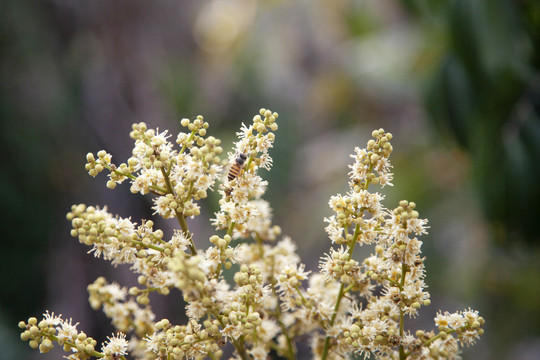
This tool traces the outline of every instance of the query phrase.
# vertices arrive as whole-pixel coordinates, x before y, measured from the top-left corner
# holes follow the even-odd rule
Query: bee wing
[[[228,175],[232,166],[235,163],[230,161],[226,164],[228,165],[223,166],[222,171],[221,177],[221,181],[223,185],[227,185],[229,183],[228,179]]]

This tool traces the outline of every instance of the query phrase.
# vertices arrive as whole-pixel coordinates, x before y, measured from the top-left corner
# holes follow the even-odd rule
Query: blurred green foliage
[[[540,300],[540,270],[538,266],[540,233],[537,205],[540,201],[540,93],[540,2],[534,1],[457,1],[440,2],[436,12],[445,33],[444,49],[438,65],[428,81],[425,99],[430,120],[444,141],[457,143],[469,155],[472,179],[478,202],[490,226],[491,243],[490,256],[484,269],[485,276],[476,296],[485,296],[487,317],[491,319],[494,332],[490,343],[501,358],[528,358],[537,356],[530,340],[540,333],[540,312],[537,305]],[[409,1],[409,6],[420,19],[424,19],[426,26],[434,28],[422,1]]]
[[[492,224],[497,240],[501,242],[527,241],[538,245],[540,228],[535,209],[540,199],[540,108],[540,3],[536,1],[458,1],[449,2],[445,10],[448,38],[444,55],[428,89],[426,97],[427,108],[434,125],[444,136],[452,136],[470,155],[474,182],[485,215]]]

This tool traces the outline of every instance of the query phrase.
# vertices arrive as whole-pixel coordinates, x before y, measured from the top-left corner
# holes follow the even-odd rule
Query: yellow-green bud
[[[38,327],[34,325],[33,324],[30,328],[30,334],[32,335],[36,335],[39,331]]]
[[[129,292],[130,295],[134,296],[138,294],[139,293],[139,289],[136,287],[131,287],[128,292]]]
[[[265,132],[267,130],[265,125],[263,124],[265,123],[260,123],[256,126],[256,130],[260,133]]]

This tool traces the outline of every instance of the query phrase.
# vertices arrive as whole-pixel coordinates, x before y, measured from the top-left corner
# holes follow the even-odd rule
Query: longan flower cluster
[[[278,292],[280,295],[280,299],[282,302],[282,308],[285,312],[291,310],[302,304],[302,298],[304,295],[301,289],[302,281],[306,281],[310,272],[305,270],[304,264],[297,265],[287,265],[278,275],[276,283]]]
[[[104,277],[100,277],[87,287],[89,295],[89,303],[94,310],[102,308],[105,314],[111,321],[115,328],[124,333],[134,332],[138,336],[142,338],[146,335],[155,331],[155,327],[154,320],[155,316],[149,306],[142,307],[138,304],[141,303],[146,303],[147,296],[143,296],[144,300],[139,298],[139,303],[133,300],[128,298],[128,291],[125,287],[121,287],[116,283],[109,284]],[[131,293],[138,293],[138,288],[132,288]]]
[[[55,341],[61,346],[65,352],[72,353],[66,358],[72,360],[85,360],[93,357],[97,357],[111,360],[119,358],[126,354],[127,346],[127,341],[125,341],[125,335],[120,333],[116,336],[110,337],[108,341],[102,347],[107,353],[100,353],[96,351],[97,341],[76,329],[78,324],[73,324],[71,319],[67,320],[62,319],[61,315],[57,316],[47,311],[43,316],[43,320],[39,321],[34,317],[29,318],[27,322],[23,321],[19,322],[19,326],[23,331],[21,334],[21,339],[29,342],[30,347],[35,348],[39,348],[40,353],[46,353],[53,349]]]
[[[115,265],[129,263],[139,285],[128,289],[101,277],[88,286],[90,306],[95,309],[101,308],[119,332],[108,338],[97,352],[98,342],[75,329],[77,325],[46,312],[42,321],[33,318],[19,324],[22,330],[21,338],[42,352],[49,352],[55,342],[62,346],[72,360],[95,358],[117,360],[129,357],[142,360],[183,359],[221,359],[225,346],[234,347],[233,360],[266,360],[274,353],[288,360],[298,359],[297,343],[310,338],[313,360],[345,360],[357,355],[381,359],[458,359],[461,345],[472,345],[483,332],[484,319],[472,310],[454,313],[439,313],[435,319],[437,331],[418,330],[414,335],[405,329],[405,318],[416,316],[420,308],[431,304],[424,281],[425,271],[419,236],[426,233],[428,221],[420,218],[415,202],[401,201],[392,212],[382,205],[383,195],[369,191],[372,185],[391,186],[390,160],[392,135],[381,129],[374,131],[366,149],[356,148],[348,175],[349,191],[331,197],[328,203],[334,214],[325,219],[328,236],[337,245],[321,257],[318,272],[309,272],[296,253],[296,246],[289,237],[281,237],[281,227],[272,224],[272,209],[262,197],[268,184],[258,174],[259,168],[270,169],[273,161],[268,153],[275,139],[277,113],[262,108],[250,126],[242,125],[233,153],[229,153],[230,169],[220,174],[228,179],[220,186],[220,208],[211,222],[220,233],[211,234],[208,249],[197,251],[185,218],[200,214],[196,201],[206,197],[220,171],[220,140],[205,135],[208,125],[201,116],[192,121],[183,118],[181,124],[188,132],[177,135],[178,150],[170,141],[168,133],[150,129],[143,123],[135,124],[130,135],[135,141],[132,157],[124,164],[114,165],[105,151],[87,155],[86,169],[93,176],[106,169],[110,172],[107,186],[111,188],[128,179],[133,193],[153,194],[153,208],[161,217],[178,219],[179,227],[168,240],[150,219],[139,224],[111,214],[104,208],[75,204],[66,216],[72,225],[71,235],[90,248],[96,257],[102,257]],[[181,291],[188,319],[185,324],[172,324],[167,318],[156,322],[149,304],[151,291],[167,296],[172,287]],[[374,253],[361,261],[353,258],[355,246],[374,245]]]
[[[234,281],[238,286],[235,291],[232,301],[224,312],[225,317],[223,319],[227,325],[224,331],[225,334],[229,333],[229,337],[236,338],[240,335],[249,336],[255,329],[255,327],[261,324],[261,316],[258,310],[262,310],[264,301],[269,290],[263,284],[263,279],[259,268],[255,265],[250,266],[242,265],[239,271],[234,274]]]
[[[401,311],[409,315],[415,316],[422,305],[430,305],[429,293],[425,291],[423,259],[420,255],[422,242],[414,236],[426,233],[426,220],[418,218],[419,214],[415,209],[415,204],[403,200],[387,219],[385,226],[381,232],[375,254],[367,258],[364,263],[367,274],[372,280],[382,285],[385,291],[384,296],[398,305]]]
[[[168,359],[175,360],[200,358],[210,355],[214,358],[220,358],[223,353],[221,348],[224,344],[221,339],[219,331],[219,322],[207,320],[202,325],[192,319],[186,326],[172,325],[167,319],[163,319],[156,323],[158,332],[148,335],[145,340],[148,352],[154,354],[156,359]]]
[[[73,228],[70,235],[78,238],[80,242],[88,246],[92,246],[91,252],[97,257],[102,257],[106,260],[110,260],[113,265],[124,264],[130,264],[134,272],[140,274],[139,283],[150,288],[155,288],[163,294],[168,294],[168,286],[171,286],[170,276],[167,272],[167,264],[175,251],[185,251],[190,245],[190,240],[181,232],[176,232],[172,238],[168,241],[163,240],[163,230],[153,230],[154,223],[150,220],[144,221],[138,226],[129,219],[114,217],[107,210],[81,204],[72,206],[72,211],[67,214],[67,219],[71,221]],[[147,302],[147,292],[136,299],[141,303]]]
[[[177,281],[175,285],[184,292],[184,301],[188,302],[187,311],[191,319],[198,319],[207,314],[212,314],[216,319],[219,326],[219,334],[234,344],[239,352],[246,352],[245,345],[252,344],[252,351],[263,348],[265,355],[269,350],[270,340],[276,335],[278,327],[269,317],[267,310],[270,291],[263,283],[261,272],[256,265],[248,266],[242,265],[240,269],[233,277],[237,287],[231,291],[225,282],[207,278],[205,271],[205,260],[197,255],[186,259],[181,256],[170,262],[170,268],[175,272]],[[226,239],[215,238],[211,239],[223,247],[227,244]],[[243,343],[239,344],[238,339],[242,339]]]
[[[339,195],[331,197],[329,204],[336,215],[324,220],[330,224],[325,228],[333,242],[346,245],[338,250],[333,249],[321,260],[320,267],[327,283],[338,282],[340,286],[333,315],[326,328],[327,336],[323,347],[317,347],[321,342],[315,342],[314,352],[324,359],[338,357],[348,353],[358,353],[383,359],[390,358],[422,358],[422,353],[437,358],[457,356],[459,349],[458,342],[448,338],[445,351],[433,350],[434,346],[440,348],[446,335],[418,333],[416,338],[404,330],[404,318],[416,316],[420,307],[430,305],[429,293],[425,289],[425,270],[420,248],[423,243],[416,237],[426,233],[427,221],[420,218],[415,203],[404,200],[392,211],[386,210],[381,204],[382,195],[369,193],[368,188],[371,184],[389,185],[392,178],[388,157],[392,151],[392,135],[381,129],[372,133],[375,139],[369,141],[367,149],[355,149],[354,162],[349,173],[351,190],[345,196]],[[367,304],[364,309],[353,308],[349,316],[339,312],[343,298],[356,295],[366,298]],[[357,244],[375,244],[375,253],[364,260],[361,265],[351,257]],[[474,339],[482,334],[479,320],[465,339]],[[336,335],[335,328],[346,330]],[[444,323],[445,316],[438,316]],[[322,286],[318,291],[325,291]]]
[[[240,139],[235,143],[236,151],[228,154],[231,167],[229,174],[235,175],[232,180],[226,182],[221,192],[220,209],[213,221],[214,226],[218,229],[226,230],[233,239],[254,237],[263,240],[275,240],[282,230],[277,226],[272,226],[271,221],[272,215],[268,203],[260,198],[266,191],[267,183],[257,173],[258,168],[271,169],[272,159],[267,151],[272,147],[275,137],[274,132],[279,128],[276,122],[278,114],[266,109],[261,109],[258,115],[253,118],[253,123],[249,127],[243,124],[241,131],[237,133]],[[245,163],[239,163],[237,158],[242,153],[246,158]]]
[[[321,264],[321,273],[326,276],[327,281],[333,280],[337,280],[347,285],[352,284],[357,287],[361,287],[364,293],[372,288],[366,280],[366,276],[361,271],[360,264],[349,256],[351,255],[342,246],[339,250],[331,249],[329,254],[325,254],[324,260]]]
[[[394,136],[390,133],[386,133],[383,128],[372,132],[373,139],[369,140],[366,149],[355,148],[355,154],[350,156],[355,159],[355,163],[350,167],[351,171],[349,172],[350,180],[349,184],[353,189],[356,184],[362,188],[366,188],[370,184],[380,184],[382,188],[387,185],[392,185],[391,181],[394,175],[390,172],[391,166],[388,160],[393,148],[390,142]]]
[[[349,179],[350,191],[344,196],[339,194],[330,198],[329,205],[336,214],[324,219],[328,224],[325,229],[332,241],[337,244],[350,244],[353,239],[361,244],[371,244],[375,242],[385,218],[386,214],[381,203],[383,196],[377,193],[370,193],[367,189],[370,184],[378,183],[390,185],[389,181],[393,175],[388,171],[391,167],[388,157],[392,149],[389,139],[393,136],[389,133],[385,133],[383,129],[372,132],[376,140],[370,140],[371,148],[378,150],[367,151],[363,149],[355,148],[356,155],[351,155],[355,160],[354,164],[349,166],[353,170],[349,171]],[[378,145],[384,140],[385,147]]]
[[[222,237],[216,235],[210,236],[210,241],[214,246],[210,247],[206,250],[205,257],[207,261],[208,267],[210,271],[218,277],[222,267],[223,267],[227,270],[231,269],[233,262],[237,262],[235,253],[235,249],[230,246],[232,239],[230,235],[227,234]]]
[[[208,278],[203,267],[203,259],[198,255],[189,257],[183,252],[176,252],[172,260],[168,264],[169,269],[172,271],[172,277],[175,286],[183,291],[185,300],[188,301],[192,298],[195,299],[200,299],[205,291],[205,285],[208,285]]]
[[[102,150],[97,153],[97,158],[91,153],[87,154],[87,161],[86,168],[91,176],[95,176],[100,172],[106,169],[110,172],[107,187],[114,189],[116,185],[129,179],[131,183],[130,190],[134,193],[146,194],[150,192],[158,196],[153,199],[155,212],[166,219],[176,217],[182,220],[182,230],[187,233],[187,227],[183,220],[187,217],[192,217],[200,214],[200,209],[196,201],[207,197],[207,192],[213,185],[221,170],[219,156],[222,152],[220,145],[221,141],[211,136],[205,138],[209,125],[202,116],[198,116],[193,122],[188,119],[181,119],[181,125],[189,130],[189,133],[180,133],[175,141],[181,146],[180,150],[174,149],[174,145],[167,139],[171,138],[166,131],[160,133],[158,130],[148,129],[145,123],[134,124],[130,136],[135,142],[131,157],[124,163],[117,165],[111,163],[111,155]]]
[[[460,342],[466,345],[473,345],[479,337],[484,333],[482,327],[486,321],[474,310],[469,309],[462,312],[450,313],[447,312],[443,313],[439,312],[435,318],[435,323],[438,327],[440,337],[448,336],[450,334],[455,333]]]

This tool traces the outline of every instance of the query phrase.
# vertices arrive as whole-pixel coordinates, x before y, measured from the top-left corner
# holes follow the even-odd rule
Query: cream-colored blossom
[[[115,359],[119,357],[127,354],[128,341],[126,339],[126,335],[122,333],[118,333],[111,337],[107,337],[108,341],[103,344],[102,351],[106,359]]]

